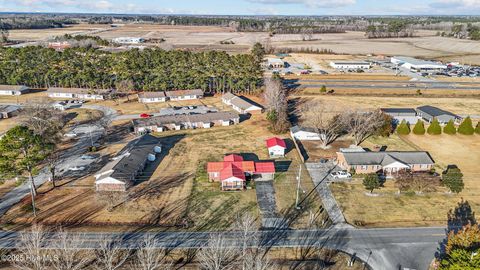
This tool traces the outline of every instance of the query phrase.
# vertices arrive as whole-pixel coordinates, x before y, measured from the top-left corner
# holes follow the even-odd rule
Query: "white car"
[[[346,171],[337,171],[339,172],[334,172],[330,173],[330,176],[335,179],[346,179],[351,178],[351,174]]]
[[[86,155],[82,155],[81,158],[83,160],[92,160],[96,158],[94,156]]]
[[[85,167],[83,166],[73,166],[75,167],[70,167],[69,170],[74,171],[81,171],[85,170]]]

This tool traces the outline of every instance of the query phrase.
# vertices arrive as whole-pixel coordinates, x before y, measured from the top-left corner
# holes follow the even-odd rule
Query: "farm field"
[[[88,32],[106,30],[112,28],[108,25],[96,24],[76,24],[68,27],[62,28],[38,29],[29,29],[9,30],[9,37],[11,40],[26,41],[43,41],[54,37],[63,35],[68,34],[88,34]]]
[[[333,103],[345,108],[352,108],[375,109],[392,107],[409,108],[414,108],[425,105],[431,105],[450,111],[459,115],[470,115],[474,118],[478,118],[480,115],[480,99],[472,98],[469,99],[465,98],[434,98],[412,97],[367,97],[357,96],[353,97],[345,96],[316,95],[317,96],[302,97],[303,102],[304,101],[315,99],[321,100],[326,102]]]
[[[436,163],[436,171],[441,172],[447,165],[454,164],[461,169],[464,175],[465,189],[458,195],[448,193],[446,189],[442,187],[435,192],[418,195],[410,194],[397,194],[398,189],[394,186],[394,181],[388,180],[381,189],[374,192],[380,195],[373,197],[365,195],[366,191],[363,186],[362,179],[355,179],[350,183],[331,184],[331,188],[340,204],[348,221],[353,224],[370,227],[413,226],[445,225],[448,211],[453,208],[462,198],[469,202],[475,212],[480,211],[480,200],[478,196],[480,189],[477,183],[480,175],[477,169],[480,159],[480,153],[474,150],[480,148],[480,135],[468,136],[459,135],[451,136],[444,134],[439,136],[423,135],[425,136],[410,135],[400,138],[397,144],[404,145],[397,150],[407,150],[422,149],[429,152]]]
[[[43,40],[47,37],[51,37],[75,33],[87,33],[91,31],[100,31],[94,34],[106,39],[127,36],[149,38],[163,38],[167,41],[160,44],[152,44],[166,49],[181,48],[196,50],[205,50],[209,49],[224,50],[231,52],[247,52],[254,43],[259,42],[264,43],[268,42],[272,47],[299,49],[303,48],[322,49],[329,49],[338,54],[363,55],[371,54],[384,55],[402,55],[427,58],[448,61],[458,61],[462,62],[468,60],[469,64],[480,64],[480,48],[475,41],[455,39],[435,36],[436,31],[417,30],[417,37],[409,38],[367,39],[363,32],[352,32],[333,34],[314,34],[311,41],[303,41],[302,35],[292,34],[278,34],[272,37],[265,32],[235,32],[232,28],[211,26],[182,26],[143,24],[127,24],[114,28],[107,25],[98,25],[80,24],[65,28],[30,30],[10,30],[10,38],[14,40],[33,41]],[[233,41],[235,44],[220,44],[221,41]]]
[[[146,228],[151,225],[160,225],[161,230],[186,226],[192,230],[202,230],[228,228],[238,214],[249,212],[258,217],[259,213],[257,206],[255,190],[251,189],[241,192],[220,192],[218,183],[211,183],[207,181],[205,169],[207,161],[221,160],[226,153],[241,153],[251,155],[261,160],[269,159],[264,140],[272,135],[267,129],[265,119],[260,115],[235,126],[204,129],[175,131],[156,134],[163,139],[164,149],[158,160],[158,167],[148,167],[139,184],[131,188],[123,198],[111,198],[98,196],[94,190],[94,177],[90,176],[73,181],[66,179],[60,181],[60,187],[52,190],[48,183],[40,188],[37,200],[38,215],[37,220],[42,223],[51,224],[61,223],[80,228],[107,226],[113,229],[133,229]],[[277,164],[280,172],[275,183],[278,212],[288,213],[295,201],[296,175],[299,165],[297,151],[291,150],[287,155],[292,162],[281,162]],[[116,127],[111,128],[111,142],[99,152],[105,160],[111,157],[134,137],[128,131],[128,121],[116,123]],[[21,226],[31,222],[31,213],[28,207],[29,201],[27,197],[0,219],[1,223],[11,227]],[[313,192],[307,211],[292,226],[303,226],[307,222],[310,211],[318,216],[320,201]],[[301,179],[302,186],[307,192],[314,188],[311,180],[305,172]],[[101,164],[97,164],[97,168],[92,170],[91,175],[97,170],[101,168]]]

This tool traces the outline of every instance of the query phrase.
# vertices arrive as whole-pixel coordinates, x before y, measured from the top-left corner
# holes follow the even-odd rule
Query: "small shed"
[[[284,140],[277,137],[273,137],[266,140],[266,144],[268,149],[269,155],[272,158],[279,157],[283,157],[285,156],[286,148],[287,150],[286,144]]]

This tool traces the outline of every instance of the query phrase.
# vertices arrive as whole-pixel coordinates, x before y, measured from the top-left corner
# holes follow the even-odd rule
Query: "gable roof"
[[[428,152],[422,151],[413,151],[397,152],[391,151],[393,152],[344,152],[342,153],[346,161],[350,165],[382,165],[390,163],[396,161],[406,164],[435,164]]]
[[[140,168],[143,163],[147,160],[149,154],[154,153],[154,147],[160,145],[160,139],[156,137],[149,134],[145,134],[131,143],[124,147],[119,153],[123,153],[121,156],[107,164],[97,175],[104,174],[96,180],[100,180],[107,177],[111,177],[123,182],[130,180],[130,176],[134,175]],[[113,172],[106,173],[111,170]]]
[[[427,114],[434,117],[444,115],[449,115],[458,118],[458,116],[452,113],[441,109],[436,107],[427,105],[428,106],[425,106],[417,107],[417,110]]]
[[[313,133],[317,134],[317,131],[313,128],[307,127],[295,126],[290,129],[292,133],[302,132],[306,132]]]
[[[20,109],[20,107],[15,105],[0,105],[0,112],[5,113],[11,113],[16,111]]]
[[[167,91],[166,94],[167,97],[177,97],[191,95],[202,96],[203,94],[203,90],[199,89],[195,89],[193,90],[181,90]]]
[[[225,162],[229,162],[229,161],[231,162],[244,161],[243,157],[239,155],[235,154],[231,154],[226,156],[225,155],[224,160]]]
[[[29,89],[27,86],[23,85],[0,85],[0,91],[21,91],[19,92],[25,91]]]
[[[154,92],[143,92],[138,94],[139,98],[159,98],[166,97],[166,95],[164,91],[158,91]]]
[[[270,148],[275,146],[279,146],[285,148],[286,148],[286,144],[284,140],[277,137],[273,137],[266,140],[267,148]]]
[[[260,110],[263,108],[259,106],[258,106],[252,102],[247,100],[243,97],[242,97],[237,96],[230,100],[231,104],[241,109],[242,110],[249,110],[247,109],[256,110]]]
[[[234,164],[230,163],[224,168],[220,171],[220,180],[222,181],[232,177],[235,177],[244,180],[246,179],[244,171]]]
[[[236,95],[230,92],[228,92],[222,95],[222,99],[229,101],[230,101],[238,96],[236,96]]]
[[[256,162],[255,165],[255,173],[275,173],[275,167],[274,162]]]
[[[402,113],[415,114],[415,116],[417,112],[416,111],[414,108],[381,108],[380,110],[385,113]]]

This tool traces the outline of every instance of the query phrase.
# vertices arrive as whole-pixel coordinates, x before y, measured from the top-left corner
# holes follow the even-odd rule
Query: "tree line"
[[[0,29],[12,30],[15,29],[38,29],[57,28],[61,28],[67,25],[75,24],[79,23],[75,20],[70,18],[60,17],[40,16],[25,15],[21,16],[17,16],[0,18]]]
[[[97,89],[114,88],[119,84],[131,83],[133,90],[158,91],[180,89],[202,89],[207,92],[236,92],[253,91],[261,84],[262,76],[262,71],[259,58],[251,54],[230,55],[225,52],[211,51],[205,52],[175,51],[166,51],[159,49],[148,49],[142,50],[134,49],[123,52],[115,53],[101,51],[90,48],[69,48],[61,52],[46,48],[38,47],[27,47],[23,48],[0,48],[0,84],[19,85],[25,85],[36,88],[59,87],[76,87]]]
[[[369,38],[389,38],[410,37],[414,37],[414,30],[411,24],[406,21],[400,20],[392,20],[385,24],[379,24],[377,25],[373,24],[369,25],[366,29],[366,33],[365,35]]]

